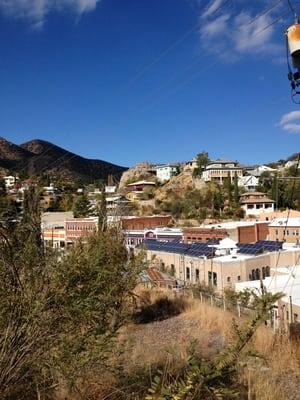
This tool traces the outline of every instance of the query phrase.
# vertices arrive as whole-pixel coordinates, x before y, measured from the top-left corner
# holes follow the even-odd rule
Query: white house
[[[109,186],[105,186],[105,193],[108,194],[113,194],[115,193],[117,188],[116,186],[111,186],[111,185]]]
[[[291,160],[293,161],[289,161],[285,163],[284,168],[287,169],[297,165],[298,163],[298,161],[294,160],[295,161]],[[300,169],[300,164],[298,168]]]
[[[179,164],[164,164],[162,165],[158,165],[155,167],[156,171],[156,175],[157,179],[161,182],[165,182],[171,179],[171,177],[177,174],[179,168]]]
[[[262,173],[266,172],[270,173],[274,173],[278,170],[273,168],[272,168],[265,165],[261,165],[256,168],[252,170],[248,170],[248,173],[252,175],[257,177],[261,176]]]
[[[18,177],[14,176],[4,176],[4,180],[6,189],[10,189],[13,188],[16,183],[18,179]]]
[[[257,188],[259,184],[259,180],[256,176],[250,175],[246,176],[239,177],[238,182],[238,186],[243,188],[247,191],[256,191]]]

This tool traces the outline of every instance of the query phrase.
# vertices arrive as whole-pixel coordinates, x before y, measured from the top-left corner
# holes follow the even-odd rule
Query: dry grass
[[[207,303],[185,298],[184,310],[181,314],[171,318],[142,325],[132,323],[123,328],[119,335],[112,363],[122,370],[123,379],[110,374],[104,376],[97,376],[95,371],[87,381],[89,389],[85,399],[94,400],[136,400],[143,399],[157,368],[166,366],[170,370],[179,370],[184,364],[187,357],[187,349],[193,340],[197,341],[197,353],[208,360],[233,340],[232,320],[234,316],[228,311],[213,307]],[[250,398],[254,400],[300,400],[300,394],[298,390],[300,379],[300,346],[291,342],[284,336],[275,336],[269,328],[261,327],[256,334],[250,349],[256,351],[262,356],[249,362],[241,372],[240,378],[247,386],[250,382]],[[167,295],[165,291],[139,292],[145,304],[154,302]],[[173,295],[167,294],[172,299]]]

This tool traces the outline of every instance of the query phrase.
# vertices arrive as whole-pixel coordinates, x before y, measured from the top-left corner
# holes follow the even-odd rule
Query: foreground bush
[[[130,294],[136,285],[140,262],[134,258],[129,258],[121,235],[117,230],[111,229],[91,236],[85,244],[78,242],[65,256],[60,257],[44,249],[41,238],[40,221],[38,210],[38,197],[32,189],[25,198],[23,219],[14,230],[0,229],[0,399],[27,400],[52,398],[55,389],[63,384],[77,392],[79,382],[91,368],[101,369],[105,364],[117,331],[127,318],[127,305]]]
[[[135,321],[139,323],[147,323],[164,320],[169,318],[180,314],[185,311],[188,305],[187,300],[183,297],[179,297],[171,298],[167,296],[164,296],[159,298],[151,304],[142,305],[140,312],[135,315]]]

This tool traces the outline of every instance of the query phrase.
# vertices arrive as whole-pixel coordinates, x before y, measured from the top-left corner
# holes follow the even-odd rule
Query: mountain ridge
[[[112,175],[119,180],[123,172],[128,168],[119,166],[103,160],[91,159],[85,158],[52,143],[41,139],[34,139],[18,145],[7,140],[1,136],[0,141],[0,168],[5,168],[12,172],[17,173],[24,172],[31,177],[49,173],[57,174],[70,179],[81,179],[87,181],[102,180],[106,180],[109,175]]]

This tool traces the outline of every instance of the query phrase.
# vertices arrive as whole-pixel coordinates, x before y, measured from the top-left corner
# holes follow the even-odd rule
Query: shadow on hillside
[[[142,305],[140,311],[135,314],[133,318],[135,323],[140,324],[145,324],[157,321],[161,321],[178,315],[185,311],[188,307],[188,303],[186,299],[182,297],[175,298],[171,299],[166,296],[159,298],[154,302],[150,304]]]

